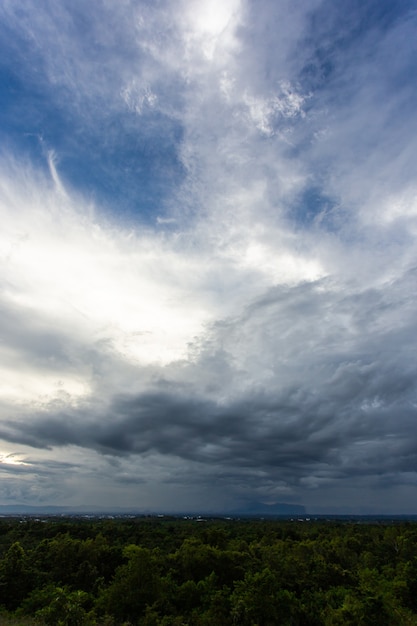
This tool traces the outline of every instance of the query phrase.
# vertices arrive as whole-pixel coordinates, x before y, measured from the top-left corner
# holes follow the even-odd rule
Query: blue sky
[[[5,0],[0,8],[0,336],[0,503],[136,506],[144,510],[228,510],[280,502],[303,504],[309,512],[417,513],[417,412],[416,359],[417,177],[416,10],[413,2],[190,0],[108,2]]]

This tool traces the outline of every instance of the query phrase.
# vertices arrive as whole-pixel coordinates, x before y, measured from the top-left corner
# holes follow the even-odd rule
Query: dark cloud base
[[[198,358],[185,366],[185,378],[196,381],[191,385],[174,379],[176,367],[164,368],[164,377],[139,394],[119,394],[105,401],[71,410],[48,410],[17,421],[4,422],[0,434],[3,439],[40,448],[74,445],[108,455],[133,457],[157,454],[204,466],[220,476],[252,474],[262,470],[264,482],[279,480],[295,487],[305,479],[332,482],[357,477],[391,475],[396,472],[415,472],[417,456],[417,389],[414,352],[412,346],[416,319],[411,288],[416,274],[412,270],[401,279],[378,290],[353,291],[340,290],[328,279],[291,288],[275,288],[250,306],[240,318],[216,324],[207,340],[199,346]],[[216,370],[223,371],[228,364],[227,390],[215,376]],[[243,354],[236,355],[237,337],[241,338],[245,347]],[[234,366],[238,355],[241,367]],[[221,344],[223,351],[212,348]]]

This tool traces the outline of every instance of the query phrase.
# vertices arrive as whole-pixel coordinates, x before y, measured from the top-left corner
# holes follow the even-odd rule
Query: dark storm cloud
[[[51,476],[59,474],[73,472],[79,469],[78,465],[74,463],[62,462],[51,460],[43,460],[41,463],[32,461],[30,463],[17,461],[12,457],[17,456],[12,454],[0,460],[0,472],[7,475],[16,474],[25,474],[41,476]]]
[[[199,357],[186,367],[188,380],[195,379],[192,385],[170,379],[154,383],[152,388],[140,394],[120,394],[105,402],[84,408],[33,415],[23,422],[4,422],[0,435],[7,440],[39,447],[74,445],[93,449],[106,455],[134,456],[155,453],[205,465],[226,472],[242,472],[262,469],[267,477],[280,476],[292,483],[314,474],[331,480],[351,476],[414,471],[417,452],[417,390],[414,353],[412,347],[416,320],[411,288],[416,272],[410,271],[400,279],[378,289],[340,290],[329,280],[292,287],[275,288],[253,303],[240,318],[216,324],[206,342],[199,346]],[[227,360],[232,384],[226,394],[219,379],[213,385],[213,371]],[[223,353],[212,348],[222,344]],[[243,353],[235,347],[243,344]]]

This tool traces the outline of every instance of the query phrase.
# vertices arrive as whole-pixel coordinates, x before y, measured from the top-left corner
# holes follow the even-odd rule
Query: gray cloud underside
[[[143,455],[157,453],[213,466],[219,474],[237,469],[263,469],[266,476],[279,476],[293,483],[311,474],[332,479],[356,474],[365,475],[415,471],[417,456],[417,438],[413,436],[417,414],[417,392],[414,351],[410,338],[416,330],[416,313],[413,292],[416,271],[411,270],[402,278],[379,289],[353,290],[348,294],[326,279],[293,287],[276,287],[252,304],[241,317],[217,323],[197,349],[193,362],[164,368],[145,392],[138,394],[121,394],[106,398],[104,389],[102,402],[65,410],[53,407],[19,420],[2,422],[0,436],[6,440],[37,447],[76,445],[110,455]]]

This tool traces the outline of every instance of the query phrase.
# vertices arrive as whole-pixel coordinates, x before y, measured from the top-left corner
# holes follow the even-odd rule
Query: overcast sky
[[[225,510],[281,502],[304,505],[309,512],[417,513],[417,36],[416,4],[411,0],[89,0],[1,0],[0,19],[0,503],[132,506],[146,511]]]

